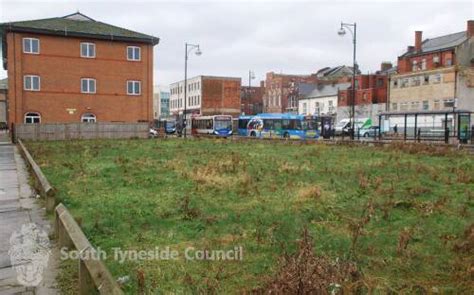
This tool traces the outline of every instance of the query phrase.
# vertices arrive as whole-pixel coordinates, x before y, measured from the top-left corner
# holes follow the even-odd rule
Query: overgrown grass
[[[301,232],[306,227],[314,242],[314,252],[331,260],[351,261],[359,269],[365,288],[382,291],[472,293],[473,237],[465,232],[473,222],[474,204],[474,157],[464,154],[403,147],[387,148],[349,147],[318,145],[288,145],[283,143],[235,142],[228,140],[110,140],[28,143],[29,149],[59,194],[61,200],[82,223],[84,231],[94,245],[110,253],[114,247],[148,250],[167,246],[182,253],[188,245],[200,249],[231,249],[236,246],[243,246],[244,261],[186,261],[183,254],[178,261],[130,261],[120,264],[109,257],[106,262],[115,277],[130,276],[130,281],[123,286],[126,293],[155,292],[204,292],[235,293],[265,289],[281,270],[280,257],[296,252]]]

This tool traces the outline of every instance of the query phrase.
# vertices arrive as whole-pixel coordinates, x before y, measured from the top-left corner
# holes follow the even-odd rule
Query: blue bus
[[[266,138],[283,138],[302,139],[319,138],[320,134],[321,121],[319,117],[315,116],[308,116],[285,113],[264,113],[253,116],[249,121],[247,127],[247,136]]]
[[[246,115],[241,115],[243,116],[239,116],[238,120],[237,129],[237,134],[240,136],[246,136],[248,135],[247,131],[247,127],[249,122],[254,116]]]

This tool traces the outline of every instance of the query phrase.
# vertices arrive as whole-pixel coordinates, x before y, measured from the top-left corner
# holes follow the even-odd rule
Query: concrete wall
[[[36,112],[40,114],[42,123],[57,122],[80,122],[81,116],[85,113],[92,113],[96,115],[97,121],[108,122],[112,121],[135,122],[142,120],[148,121],[152,119],[153,71],[153,46],[145,43],[137,43],[131,44],[126,42],[110,41],[24,33],[11,33],[7,34],[8,53],[9,102],[10,106],[9,119],[13,122],[22,123],[26,112]],[[40,39],[40,54],[24,54],[22,47],[22,41],[23,37],[33,37]],[[39,75],[41,80],[40,91],[23,91],[23,76],[28,74]],[[80,53],[80,43],[85,41],[95,43],[96,58],[81,58]],[[81,93],[81,78],[91,78],[96,79],[96,94]],[[141,46],[141,61],[128,61],[126,53],[128,45]],[[141,81],[141,95],[127,95],[127,80],[134,80]]]

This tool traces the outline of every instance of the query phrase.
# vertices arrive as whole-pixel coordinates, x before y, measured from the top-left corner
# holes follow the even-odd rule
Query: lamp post
[[[357,69],[356,68],[356,22],[352,23],[354,24],[341,22],[341,26],[338,32],[339,37],[340,36],[344,36],[346,33],[346,29],[350,31],[352,35],[353,39],[353,68],[352,83],[351,88],[352,86],[351,113],[350,123],[351,129],[351,137],[352,141],[354,139],[355,123],[355,98],[356,94],[355,83],[355,77]],[[353,30],[351,28],[352,26]]]
[[[186,138],[187,120],[186,121],[187,111],[187,63],[189,54],[192,50],[196,49],[195,55],[200,56],[202,53],[199,45],[197,45],[185,43],[185,69],[184,88],[184,112],[183,116],[184,122],[183,120],[184,132],[184,138]]]
[[[254,111],[250,111],[249,106],[250,108],[251,92],[251,80],[254,79],[255,79],[255,75],[253,71],[251,70],[249,70],[249,84],[247,94],[247,105],[246,109],[248,109],[250,114],[250,112],[254,113],[252,112]]]

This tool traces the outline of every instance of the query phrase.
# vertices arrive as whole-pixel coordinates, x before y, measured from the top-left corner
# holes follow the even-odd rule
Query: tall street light
[[[255,79],[255,75],[253,71],[251,70],[249,70],[249,84],[247,94],[247,108],[245,109],[248,109],[250,113],[253,113],[253,111],[250,111],[249,106],[250,108],[251,94],[251,80]],[[247,115],[246,113],[245,115]]]
[[[183,118],[184,118],[183,124],[184,128],[184,138],[186,138],[187,120],[186,121],[187,105],[187,63],[189,54],[192,50],[196,49],[195,54],[199,57],[202,53],[199,45],[197,45],[185,43],[185,68],[184,89],[184,114]]]
[[[355,78],[357,69],[356,68],[356,22],[352,23],[354,24],[341,22],[341,26],[338,32],[338,35],[342,37],[346,34],[346,29],[349,30],[352,35],[353,39],[353,65],[352,86],[351,113],[350,123],[351,129],[351,137],[352,141],[354,139],[355,123],[355,98],[356,94],[355,83]]]

